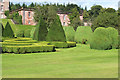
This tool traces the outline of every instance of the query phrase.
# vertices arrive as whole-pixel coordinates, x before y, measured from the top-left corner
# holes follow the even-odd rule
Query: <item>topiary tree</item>
[[[79,26],[77,29],[77,30],[75,34],[75,41],[78,43],[80,43],[84,44],[89,43],[90,39],[91,36],[93,32],[92,31],[90,26]]]
[[[69,26],[70,27],[63,27],[63,28],[65,32],[67,42],[68,41],[74,41],[75,31],[73,27]]]
[[[53,22],[54,23],[51,23],[49,31],[47,37],[47,41],[58,41],[65,42],[66,40],[65,32],[64,31],[62,26],[58,15],[56,15],[56,17]]]
[[[0,30],[2,30],[0,33],[2,37],[3,35],[4,28],[2,23],[0,23]]]
[[[30,38],[33,38],[34,33],[36,28],[34,27],[33,27],[30,33]]]
[[[47,27],[45,23],[45,22],[42,17],[41,17],[38,24],[37,25],[35,31],[33,35],[33,39],[39,41],[45,41],[46,39],[47,34],[48,32]]]
[[[11,38],[15,36],[13,31],[8,21],[3,32],[3,37],[10,37]]]
[[[118,35],[117,30],[116,30],[113,28],[106,28],[100,27],[96,29],[93,34],[91,38],[90,45],[91,48],[94,49],[106,50],[114,48],[117,48],[118,46]]]

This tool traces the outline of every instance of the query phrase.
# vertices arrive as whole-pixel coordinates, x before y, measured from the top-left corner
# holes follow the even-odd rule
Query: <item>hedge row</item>
[[[75,47],[76,46],[76,42],[51,42],[50,45],[53,45],[57,48],[62,48]]]
[[[32,45],[32,43],[12,43],[6,42],[2,42],[2,46],[23,46]]]
[[[107,28],[100,27],[96,29],[91,37],[90,47],[93,49],[97,49],[104,50],[114,49],[118,48],[118,31],[116,29],[111,27]]]
[[[3,46],[2,48],[2,52],[5,53],[9,52],[10,53],[21,54],[30,53],[43,52],[50,52],[55,51],[55,49],[54,45],[43,45],[45,46],[41,45],[43,46],[39,45],[30,45],[28,46]]]

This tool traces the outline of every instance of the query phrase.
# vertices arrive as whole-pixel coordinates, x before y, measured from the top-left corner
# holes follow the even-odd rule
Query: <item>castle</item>
[[[23,16],[22,17],[22,21],[23,25],[36,25],[36,22],[34,20],[34,9],[32,8],[25,9],[22,8],[20,9],[15,10],[12,12],[17,11],[18,11],[19,15]],[[67,26],[71,23],[70,22],[69,18],[68,13],[65,13],[57,12],[57,15],[59,15],[62,26]],[[0,12],[1,16],[1,18],[6,18],[6,16],[4,14],[5,11],[8,10],[9,10],[9,0],[1,0],[0,4],[1,8]],[[83,15],[80,15],[80,20],[83,21]],[[84,23],[85,26],[88,26],[86,25],[88,24]]]

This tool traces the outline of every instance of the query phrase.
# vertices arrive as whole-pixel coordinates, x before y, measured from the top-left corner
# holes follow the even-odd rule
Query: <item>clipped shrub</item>
[[[2,23],[0,23],[0,30],[2,30],[0,33],[1,34],[2,33],[3,35],[4,28]]]
[[[70,27],[63,27],[63,28],[65,32],[67,42],[68,41],[74,41],[75,31],[73,27],[69,26]]]
[[[66,40],[65,32],[64,31],[62,26],[58,15],[57,15],[54,21],[51,23],[49,31],[47,37],[47,41],[58,41],[65,42]]]
[[[24,32],[25,31],[22,30],[18,31],[16,35],[18,36],[16,37],[25,37]]]
[[[54,45],[56,49],[57,48],[67,48],[68,46],[67,42],[50,42],[49,46],[50,45]]]
[[[28,38],[30,38],[30,30],[25,30],[24,32],[24,36]]]
[[[26,45],[28,46],[3,46],[2,48],[2,52],[6,52],[18,54],[32,53],[37,52],[50,52],[55,51],[55,49],[53,45],[28,45],[30,46]]]
[[[34,27],[33,27],[30,33],[30,38],[33,38],[34,33],[36,28]]]
[[[77,29],[77,30],[75,34],[75,41],[78,43],[80,43],[84,44],[89,43],[90,39],[91,36],[93,32],[92,31],[90,26],[79,26]]]
[[[69,48],[70,47],[76,47],[76,42],[67,42]]]
[[[8,21],[7,23],[4,30],[3,35],[3,37],[10,37],[10,38],[14,37],[14,33]]]
[[[91,38],[90,47],[93,49],[107,50],[110,49],[119,47],[118,46],[118,35],[117,30],[111,27],[107,28],[100,27],[96,29],[93,34]]]
[[[41,17],[38,24],[37,24],[33,37],[34,40],[41,41],[45,41],[46,39],[46,37],[48,32],[47,27],[45,23],[45,22],[42,17]]]

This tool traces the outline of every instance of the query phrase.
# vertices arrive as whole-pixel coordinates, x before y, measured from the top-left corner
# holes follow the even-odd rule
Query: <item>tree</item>
[[[50,26],[50,28],[48,32],[47,39],[47,41],[57,41],[66,42],[66,38],[65,33],[62,26],[58,15],[56,15],[56,17],[53,22]]]
[[[8,21],[3,32],[3,37],[10,37],[10,38],[14,37],[14,33]]]
[[[69,13],[70,25],[73,26],[74,30],[76,30],[78,26],[82,25],[80,19],[79,15],[80,16],[79,12],[78,12],[76,7],[72,9],[72,13],[70,15]]]
[[[9,18],[9,13],[10,13],[8,9],[7,11],[4,12],[6,13],[4,13],[7,18]]]
[[[117,29],[119,28],[119,24],[118,19],[119,18],[117,14],[118,13],[102,13],[104,14],[100,14],[93,22],[92,27],[93,32],[97,27],[105,27],[105,28],[109,27],[113,27]]]
[[[36,7],[35,6],[33,2],[27,7],[32,8]]]
[[[116,10],[112,8],[108,8],[104,11],[110,13],[115,13],[116,11]]]
[[[4,36],[3,35],[4,28],[2,23],[0,23],[0,28],[1,32],[0,33],[2,33],[2,35],[0,35],[0,36]]]
[[[27,6],[24,2],[22,6],[23,8],[27,8]]]
[[[90,16],[90,19],[94,20],[94,18],[96,18],[99,14],[102,8],[103,7],[99,5],[95,5],[90,8],[92,9],[88,11]]]
[[[85,22],[89,20],[89,14],[85,9],[83,13],[83,18]]]
[[[47,27],[45,23],[45,22],[42,17],[41,17],[38,24],[37,25],[35,31],[33,35],[33,39],[39,41],[45,41],[46,39],[47,34],[48,32]]]

